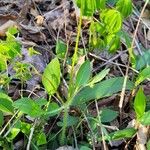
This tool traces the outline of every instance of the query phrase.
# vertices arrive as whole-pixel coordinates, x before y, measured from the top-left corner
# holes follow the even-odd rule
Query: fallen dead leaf
[[[147,37],[147,38],[150,42],[150,30],[148,30]]]
[[[146,146],[148,134],[148,127],[145,126],[140,124],[138,127],[137,137],[136,148],[138,150],[146,150]]]
[[[5,36],[8,29],[8,28],[12,27],[17,26],[17,23],[15,21],[9,20],[1,26],[0,27],[0,35],[1,37]]]
[[[39,14],[36,18],[36,22],[38,26],[39,26],[43,25],[44,19],[44,17],[40,15]]]
[[[44,28],[36,26],[26,25],[20,23],[19,26],[19,27],[24,39],[27,40],[29,40],[35,42],[41,42],[46,40],[46,37],[44,33],[42,33],[42,31]]]

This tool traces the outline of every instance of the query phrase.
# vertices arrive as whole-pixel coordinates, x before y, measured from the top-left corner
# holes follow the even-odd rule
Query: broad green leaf
[[[19,134],[20,130],[19,128],[12,128],[11,131],[7,137],[7,140],[11,141],[12,140]]]
[[[150,125],[150,111],[149,111],[145,112],[145,113],[140,119],[141,124],[146,125]]]
[[[118,112],[116,111],[110,110],[112,109],[105,108],[104,110],[103,108],[101,115],[100,113],[101,121],[102,123],[114,121],[112,120],[116,119],[117,115],[118,117]]]
[[[8,135],[7,136],[7,140],[11,142],[19,133],[21,128],[21,121],[17,121],[13,127],[11,129]]]
[[[92,149],[86,146],[81,146],[79,150],[92,150]]]
[[[116,33],[120,31],[122,26],[122,17],[119,11],[118,11],[114,9],[107,9],[102,11],[100,17],[102,18],[100,18],[104,24],[105,28],[106,28],[108,33],[111,34]]]
[[[100,9],[104,9],[106,4],[106,0],[76,0],[76,3],[77,5],[81,10],[83,16],[89,16],[89,17],[93,15],[95,11]]]
[[[60,66],[59,62],[57,58],[54,58],[47,66],[43,74],[42,78],[42,82],[48,94],[52,95],[56,92],[58,87],[60,83]]]
[[[19,32],[16,27],[12,27],[8,28],[8,31],[7,32],[13,35]]]
[[[104,9],[106,4],[106,0],[95,0],[96,2],[96,8],[97,10],[102,9]]]
[[[67,127],[75,125],[79,122],[79,118],[74,116],[70,116],[70,114],[67,119]],[[57,125],[61,127],[63,127],[64,124],[63,121],[59,121],[58,123],[57,121]]]
[[[132,0],[119,0],[116,5],[116,9],[122,13],[120,14],[124,15],[122,16],[126,18],[127,17],[132,13]]]
[[[24,122],[21,122],[21,132],[27,135],[31,134],[30,133],[30,130],[32,126],[32,124]]]
[[[137,119],[138,119],[143,116],[144,112],[145,112],[146,104],[146,96],[145,96],[142,88],[140,86],[140,88],[137,93],[134,101],[134,107]]]
[[[7,95],[1,92],[0,93],[0,111],[5,112],[11,114],[13,114],[13,109],[12,102],[11,98]]]
[[[47,143],[46,136],[44,132],[37,134],[36,139],[38,147],[39,146]]]
[[[4,121],[4,117],[2,111],[0,111],[0,127],[3,125]]]
[[[57,103],[53,102],[49,104],[47,109],[45,113],[46,118],[47,117],[51,117],[59,114],[62,109],[63,108],[59,107],[59,105]]]
[[[117,51],[120,46],[120,37],[118,35],[113,34],[106,36],[106,40],[105,38],[106,45],[110,53],[111,51],[112,53]]]
[[[136,129],[132,128],[125,128],[127,129],[119,130],[114,132],[109,134],[109,135],[111,138],[111,140],[120,140],[126,138],[130,138],[134,136],[137,131]]]
[[[150,78],[150,66],[146,68],[141,71],[138,76],[135,83],[135,86],[139,85],[139,84],[148,78]]]
[[[56,46],[56,53],[58,58],[64,59],[65,58],[66,50],[67,52],[67,47],[65,43],[60,40],[58,40]]]
[[[107,3],[110,5],[114,6],[118,0],[107,0]]]
[[[94,2],[90,0],[76,0],[77,5],[81,10],[83,16],[92,16],[96,9],[96,5],[95,0],[94,1]]]
[[[36,100],[36,103],[41,107],[47,104],[49,102],[47,100],[43,98],[40,98]]]
[[[88,85],[91,86],[98,82],[99,82],[109,73],[110,69],[105,69],[103,70],[92,78]]]
[[[0,98],[6,99],[11,102],[13,102],[11,98],[12,97],[10,97],[6,94],[2,92],[0,92]]]
[[[76,76],[76,83],[75,83],[77,88],[79,88],[81,86],[87,85],[86,84],[88,81],[90,77],[91,73],[91,69],[90,60],[89,62],[88,60],[84,62],[79,69]]]
[[[74,97],[72,101],[72,105],[78,105],[82,104],[91,100],[98,99],[110,96],[122,90],[123,82],[124,82],[124,78],[122,77],[115,77],[117,78],[112,78],[101,82],[96,84],[92,87],[88,86],[84,87],[81,91],[79,91],[75,97]],[[131,90],[133,87],[134,86],[132,82],[128,80],[127,83],[126,90]]]
[[[136,58],[136,67],[135,65],[136,70],[138,70],[142,69],[147,66],[149,65],[150,67],[150,50],[148,50],[144,52],[143,53],[142,55],[138,55]]]
[[[43,115],[44,112],[37,103],[33,100],[29,98],[22,98],[18,100],[13,103],[13,106],[22,112],[32,117],[41,117],[39,116]]]

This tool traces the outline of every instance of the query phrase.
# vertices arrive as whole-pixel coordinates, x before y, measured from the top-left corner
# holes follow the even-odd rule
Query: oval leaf
[[[90,77],[91,73],[91,69],[90,60],[89,62],[88,60],[84,62],[79,69],[78,73],[77,71],[76,80],[76,87],[79,88],[81,86],[87,85],[86,84],[88,81]]]
[[[48,94],[52,95],[56,92],[58,87],[60,83],[60,66],[59,62],[57,58],[56,58],[52,60],[47,66],[43,74],[42,78],[42,82]]]
[[[128,17],[132,12],[132,1],[130,0],[119,0],[116,5],[117,10],[121,12],[120,13],[124,16],[122,17],[126,17],[124,18]]]
[[[110,34],[119,32],[122,26],[122,17],[119,11],[118,11],[114,9],[106,9],[108,10],[103,10],[100,16],[101,16],[101,19],[105,25],[106,28],[108,33],[110,33]]]
[[[141,124],[146,125],[150,125],[150,111],[147,111],[140,119]]]
[[[135,83],[135,86],[139,85],[139,84],[145,80],[145,79],[150,78],[150,66],[146,68],[141,71],[138,76]]]
[[[114,111],[110,109],[105,108],[107,109],[103,109],[101,115],[100,113],[101,121],[102,123],[109,122],[113,121],[118,115],[118,112],[116,111]]]
[[[124,78],[122,77],[115,77],[117,78],[112,78],[101,82],[96,84],[92,87],[88,86],[84,87],[81,91],[79,91],[75,97],[74,97],[72,101],[72,105],[79,105],[94,99],[98,99],[110,96],[122,90],[123,82],[124,82]],[[127,83],[126,89],[129,90],[133,89],[133,84],[132,82],[128,80]]]
[[[11,98],[7,95],[1,92],[0,93],[0,110],[3,112],[13,114],[13,109],[12,102]]]
[[[145,113],[146,103],[146,97],[145,96],[142,88],[140,88],[136,95],[134,102],[134,107],[136,114],[137,119],[139,119],[142,115],[143,117],[144,111]]]
[[[22,112],[32,117],[39,117],[44,113],[43,111],[37,103],[33,100],[29,98],[22,98],[18,100],[13,103],[13,106]]]
[[[110,69],[105,69],[103,70],[99,73],[93,77],[89,84],[91,86],[96,83],[99,82],[109,73]]]
[[[122,130],[116,131],[114,132],[109,135],[111,138],[111,140],[120,140],[124,138],[130,138],[134,136],[137,130],[133,128],[127,128]]]

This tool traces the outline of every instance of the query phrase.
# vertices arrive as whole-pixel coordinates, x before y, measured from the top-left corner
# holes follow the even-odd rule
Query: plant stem
[[[30,133],[28,142],[26,150],[30,150],[31,141],[33,136],[33,135],[35,128],[37,119],[36,121],[35,119],[35,121],[32,128],[31,127],[31,132]]]
[[[72,89],[73,85],[73,79],[75,62],[77,57],[78,47],[81,30],[82,20],[82,14],[80,10],[80,17],[78,26],[78,30],[77,35],[75,48],[74,53],[72,59],[72,65],[70,75],[70,80],[68,93],[68,97],[66,105],[64,111],[63,124],[62,133],[61,140],[61,144],[64,145],[65,143],[65,137],[67,125],[67,121],[69,108],[72,101],[71,101],[74,94],[73,91],[73,87]]]

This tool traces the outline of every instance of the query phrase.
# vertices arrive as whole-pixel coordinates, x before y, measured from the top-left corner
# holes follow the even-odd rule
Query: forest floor
[[[27,97],[33,99],[42,98],[47,100],[51,98],[53,110],[57,105],[61,105],[61,96],[64,100],[67,97],[68,75],[71,68],[70,64],[76,45],[78,30],[78,23],[80,19],[80,13],[75,3],[70,0],[0,0],[0,35],[1,41],[5,41],[7,36],[7,30],[16,26],[19,32],[14,35],[16,39],[21,45],[21,57],[17,57],[12,61],[8,62],[7,71],[0,72],[0,90],[5,92],[14,102],[23,97]],[[144,127],[135,127],[136,114],[135,113],[133,103],[137,90],[128,90],[124,92],[123,87],[119,92],[105,96],[89,103],[81,108],[71,107],[69,111],[70,118],[71,126],[68,125],[66,132],[67,134],[65,143],[61,140],[62,122],[63,115],[65,111],[41,121],[29,115],[30,114],[19,117],[19,113],[14,115],[14,119],[11,115],[4,114],[4,122],[1,128],[0,147],[5,150],[12,149],[20,150],[25,149],[53,150],[58,149],[79,149],[83,150],[94,149],[110,149],[114,150],[127,149],[131,149],[146,148],[146,144],[150,136],[150,130],[148,126]],[[88,59],[92,64],[92,74],[95,75],[105,69],[109,69],[109,72],[105,78],[106,79],[117,77],[127,77],[133,82],[142,68],[150,65],[150,4],[145,5],[145,0],[133,0],[133,10],[131,15],[123,21],[122,31],[128,34],[132,41],[134,37],[134,54],[139,58],[135,69],[129,61],[129,51],[124,37],[121,41],[120,47],[115,53],[110,53],[106,50],[99,48],[89,48],[89,33],[90,19],[83,16],[80,37],[78,45],[78,57],[74,67],[76,71]],[[41,77],[46,67],[57,55],[61,68],[61,83],[58,89],[59,96],[57,93],[49,97],[43,86]],[[103,131],[109,133],[118,130],[126,129],[126,127],[134,127],[138,130],[138,134],[131,137],[108,141],[103,139]],[[101,127],[95,131],[95,127],[90,127],[89,123],[90,117],[96,119],[98,111],[105,109],[103,116],[103,123],[97,125]],[[150,80],[148,79],[141,84],[147,102],[146,106],[146,110],[150,110]],[[18,119],[25,123],[24,130],[31,126],[29,133],[18,129],[15,133],[10,130],[15,127]],[[16,72],[22,71],[14,68],[22,64],[30,64],[29,68],[25,66],[23,74],[15,76]],[[2,80],[6,81],[3,76],[6,72],[11,79],[5,85]],[[113,1],[109,0],[107,4],[111,9],[114,6]],[[108,83],[109,88],[113,90],[114,86]],[[123,98],[123,103],[120,108],[120,102]],[[146,63],[142,62],[142,58],[146,59]],[[76,124],[76,117],[80,121]],[[83,113],[84,107],[86,107],[86,111]],[[2,59],[2,55],[0,55],[0,62]],[[30,131],[35,127],[33,133]],[[35,74],[35,69],[39,73]],[[63,49],[67,48],[67,52]],[[97,14],[94,18],[97,19]],[[0,51],[3,49],[0,46]],[[92,126],[96,125],[93,122]],[[68,147],[63,145],[69,145]]]

